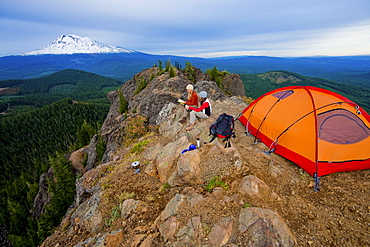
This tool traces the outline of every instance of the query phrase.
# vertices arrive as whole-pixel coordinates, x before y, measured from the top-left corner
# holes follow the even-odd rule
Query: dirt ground
[[[245,135],[241,124],[236,122],[237,136],[232,142],[242,157],[243,163],[240,170],[231,165],[235,164],[236,158],[230,155],[214,155],[206,156],[212,145],[205,145],[200,149],[204,174],[206,180],[218,175],[229,185],[229,189],[211,193],[206,192],[202,185],[192,188],[209,199],[205,204],[201,204],[197,210],[190,211],[184,210],[180,219],[187,220],[189,215],[202,214],[202,221],[211,226],[220,218],[215,212],[222,212],[223,216],[237,218],[242,204],[275,210],[283,219],[296,239],[299,246],[370,246],[370,170],[331,174],[321,178],[321,189],[318,193],[313,190],[313,178],[296,165],[275,154],[270,157],[263,155],[259,155],[264,148],[261,144],[253,145],[254,137]],[[137,200],[142,200],[149,205],[141,214],[137,214],[135,219],[114,223],[111,228],[117,228],[134,229],[134,231],[126,231],[128,244],[136,234],[154,232],[153,223],[169,201],[178,193],[186,193],[190,188],[186,186],[169,188],[165,186],[156,178],[148,175],[143,172],[149,161],[141,161],[142,172],[134,175],[133,170],[129,168],[130,163],[126,161],[115,167],[113,172],[103,180],[110,186],[106,191],[102,208],[108,218],[112,208],[112,201],[117,200],[117,195],[127,195]],[[279,196],[279,200],[264,198],[240,197],[237,192],[237,181],[248,175],[254,175],[262,180]],[[158,138],[151,142],[147,148],[159,142],[166,143],[164,139]],[[229,199],[229,203],[220,203],[220,197]],[[158,240],[156,244],[161,247],[162,242]],[[242,240],[234,240],[243,246]]]
[[[330,174],[321,178],[321,189],[318,193],[313,190],[313,178],[306,173],[300,168],[294,164],[277,155],[273,154],[275,158],[270,161],[270,164],[275,162],[285,164],[287,169],[284,171],[290,171],[291,176],[282,174],[277,177],[271,176],[270,173],[266,172],[269,168],[266,162],[262,159],[253,164],[253,159],[257,160],[244,148],[238,148],[244,158],[254,165],[252,173],[260,178],[267,184],[283,199],[273,206],[267,201],[261,201],[259,206],[274,209],[280,214],[296,238],[299,246],[370,246],[370,170]],[[243,144],[239,142],[235,144],[241,147]],[[254,137],[247,138],[254,141]],[[297,177],[299,177],[298,181],[294,182]]]

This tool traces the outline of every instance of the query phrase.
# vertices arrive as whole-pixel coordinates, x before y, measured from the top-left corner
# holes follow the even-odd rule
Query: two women
[[[187,105],[184,107],[188,110],[191,110],[190,115],[190,125],[185,129],[188,131],[192,129],[194,127],[196,119],[198,118],[203,119],[208,119],[212,112],[212,108],[210,103],[207,97],[207,92],[203,91],[202,90],[199,94],[200,100],[200,104],[201,104],[199,108]]]

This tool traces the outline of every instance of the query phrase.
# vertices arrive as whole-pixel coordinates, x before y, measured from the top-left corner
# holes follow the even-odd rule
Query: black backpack
[[[223,142],[226,142],[225,147],[231,147],[230,140],[231,137],[235,137],[235,132],[233,132],[234,128],[234,124],[235,120],[233,116],[223,113],[217,119],[209,128],[210,134],[208,135],[212,135],[212,138],[209,143],[213,141],[216,137],[223,138],[224,138]]]

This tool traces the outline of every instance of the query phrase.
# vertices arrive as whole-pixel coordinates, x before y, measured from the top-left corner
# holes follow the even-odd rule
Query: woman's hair
[[[188,84],[186,88],[188,91],[187,99],[190,100],[192,96],[194,88],[192,84]]]
[[[187,99],[190,100],[191,99],[193,94],[193,90],[189,91],[188,92]]]

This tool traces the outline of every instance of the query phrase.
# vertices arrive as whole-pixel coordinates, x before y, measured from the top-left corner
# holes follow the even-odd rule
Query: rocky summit
[[[332,174],[322,178],[322,189],[318,193],[313,191],[313,179],[299,167],[278,155],[264,153],[269,149],[252,136],[246,135],[244,126],[239,122],[235,122],[235,136],[231,141],[231,147],[224,148],[223,139],[217,138],[210,144],[209,127],[221,113],[227,113],[237,118],[247,105],[243,84],[238,75],[226,73],[220,85],[211,80],[209,75],[194,68],[195,74],[190,81],[185,71],[176,68],[174,77],[167,73],[159,73],[159,68],[153,67],[139,73],[115,91],[108,94],[112,105],[100,133],[106,141],[106,149],[103,159],[97,163],[95,147],[97,137],[92,139],[90,145],[73,153],[70,158],[75,168],[83,175],[77,180],[75,201],[54,233],[45,240],[42,246],[142,246],[291,246],[370,246],[369,170],[348,173]],[[179,123],[185,108],[176,102],[178,98],[186,99],[186,86],[189,82],[193,84],[196,92],[207,91],[213,110],[211,118],[197,121],[194,128],[189,131],[184,130],[189,123]],[[119,110],[122,103],[122,96],[128,101],[128,112],[120,114]],[[185,151],[200,138],[201,146],[193,150]],[[82,166],[82,153],[88,153],[87,165]],[[138,89],[142,82],[146,84],[144,88]]]

